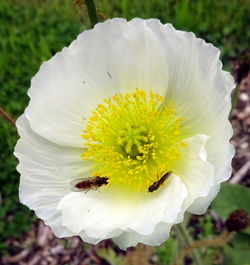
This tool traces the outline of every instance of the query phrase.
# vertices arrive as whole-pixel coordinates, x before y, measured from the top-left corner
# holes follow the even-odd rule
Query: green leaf
[[[244,233],[237,233],[230,242],[231,247],[235,249],[239,249],[250,250],[250,235],[248,235]],[[250,262],[250,259],[249,260]]]
[[[89,17],[89,19],[91,23],[91,24],[92,29],[95,25],[96,24],[98,23],[98,19],[96,11],[95,5],[93,0],[85,0],[85,2],[87,9]]]
[[[178,240],[177,240],[172,237],[170,237],[167,241],[158,248],[156,248],[156,254],[158,258],[158,264],[161,265],[168,265],[172,263],[177,257]]]
[[[250,212],[250,189],[240,185],[235,185],[228,183],[224,183],[221,185],[221,189],[218,195],[212,204],[212,209],[216,211],[219,215],[219,216],[223,218],[227,218],[230,213],[238,209],[241,209],[247,211],[245,212]]]
[[[116,252],[111,248],[106,249],[102,248],[104,249],[98,249],[97,252],[98,256],[99,256],[107,261],[112,265],[122,265],[124,263],[124,259],[116,254]]]
[[[228,247],[226,247],[225,250],[224,255],[225,253],[225,263],[223,264],[232,265],[250,265],[250,261],[249,263],[250,258],[250,254],[249,250],[232,250],[232,248]]]
[[[230,265],[236,265],[234,264],[241,265],[250,265],[250,250],[249,252],[250,246],[250,236],[246,234],[241,233],[237,233],[234,237],[232,241],[230,242],[230,246],[225,246],[224,249],[225,264]]]

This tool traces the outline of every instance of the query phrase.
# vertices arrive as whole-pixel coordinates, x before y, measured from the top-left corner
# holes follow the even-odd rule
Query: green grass
[[[134,17],[151,18],[158,18],[164,23],[171,23],[178,29],[183,30],[192,31],[198,36],[203,38],[212,43],[221,49],[223,57],[235,56],[241,51],[247,48],[250,40],[250,31],[246,28],[250,23],[250,4],[249,0],[233,0],[229,1],[225,0],[148,0],[141,1],[135,0],[123,0],[119,1],[113,0],[96,0],[96,6],[100,8],[107,17],[123,16],[129,19]]]
[[[15,118],[20,116],[28,102],[27,90],[30,85],[30,80],[34,74],[38,71],[40,64],[72,41],[82,29],[75,11],[73,4],[69,1],[32,1],[24,0],[14,1],[6,0],[0,2],[0,102],[0,106],[8,112]],[[15,169],[18,161],[12,155],[14,146],[18,137],[15,128],[10,127],[4,120],[0,118],[0,144],[1,148],[0,157],[0,171],[1,193],[2,201],[0,207],[0,253],[8,248],[8,251],[13,251],[12,247],[6,246],[3,242],[8,237],[17,237],[23,232],[29,230],[31,221],[34,219],[34,215],[24,206],[19,203],[18,196],[18,192],[19,176]]]
[[[80,24],[80,19],[74,5],[74,1],[66,0],[5,0],[0,2],[0,105],[16,119],[21,114],[28,102],[27,90],[30,84],[30,79],[38,70],[41,63],[52,56],[63,47],[71,42],[84,27]],[[163,22],[170,22],[178,29],[193,31],[197,36],[202,37],[220,47],[223,52],[223,58],[226,62],[229,56],[236,55],[246,48],[250,38],[250,32],[247,27],[250,23],[250,5],[248,0],[202,0],[198,1],[178,0],[153,0],[124,0],[120,1],[114,0],[97,0],[96,5],[109,18],[118,16],[130,19],[134,17],[157,17]],[[35,216],[25,207],[18,202],[18,192],[19,176],[15,169],[17,161],[12,154],[14,146],[18,137],[14,128],[0,118],[0,175],[1,189],[0,212],[0,252],[12,250],[2,242],[8,237],[17,237],[23,232],[29,230],[31,222]]]

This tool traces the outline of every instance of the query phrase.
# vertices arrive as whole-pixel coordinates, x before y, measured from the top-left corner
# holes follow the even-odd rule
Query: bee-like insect
[[[153,184],[149,186],[148,191],[149,192],[153,192],[158,189],[159,189],[160,186],[169,178],[172,173],[172,171],[168,171],[170,172],[165,173],[159,180],[153,183]]]
[[[71,182],[72,187],[72,191],[87,191],[91,189],[97,189],[103,185],[107,185],[108,183],[108,178],[106,177],[95,176],[93,177],[92,177],[76,179],[72,181]]]

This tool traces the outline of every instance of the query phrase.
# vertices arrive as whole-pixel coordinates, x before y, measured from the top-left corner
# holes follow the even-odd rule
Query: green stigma
[[[164,98],[150,91],[148,95],[142,90],[136,89],[135,92],[115,95],[111,98],[103,100],[103,104],[99,104],[93,112],[89,120],[82,136],[86,141],[87,150],[82,155],[83,160],[90,160],[93,165],[93,175],[105,176],[109,178],[109,184],[121,185],[121,187],[127,187],[136,191],[143,190],[147,190],[150,185],[157,180],[166,172],[172,171],[174,165],[180,156],[180,149],[187,145],[182,141],[180,132],[182,119],[176,116],[174,108],[171,104],[168,107],[164,102]]]

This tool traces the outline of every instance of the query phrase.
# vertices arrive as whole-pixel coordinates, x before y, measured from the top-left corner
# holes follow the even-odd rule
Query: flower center
[[[137,191],[142,190],[146,190],[165,173],[173,170],[174,164],[178,161],[180,154],[180,149],[186,145],[182,140],[180,132],[182,119],[176,116],[173,105],[166,106],[164,102],[164,98],[150,91],[148,95],[142,90],[136,89],[134,92],[115,95],[111,98],[103,100],[103,104],[99,104],[93,112],[89,120],[82,136],[86,141],[87,150],[82,154],[83,159],[90,160],[93,164],[93,175],[104,176],[109,178],[109,184],[117,184]]]

